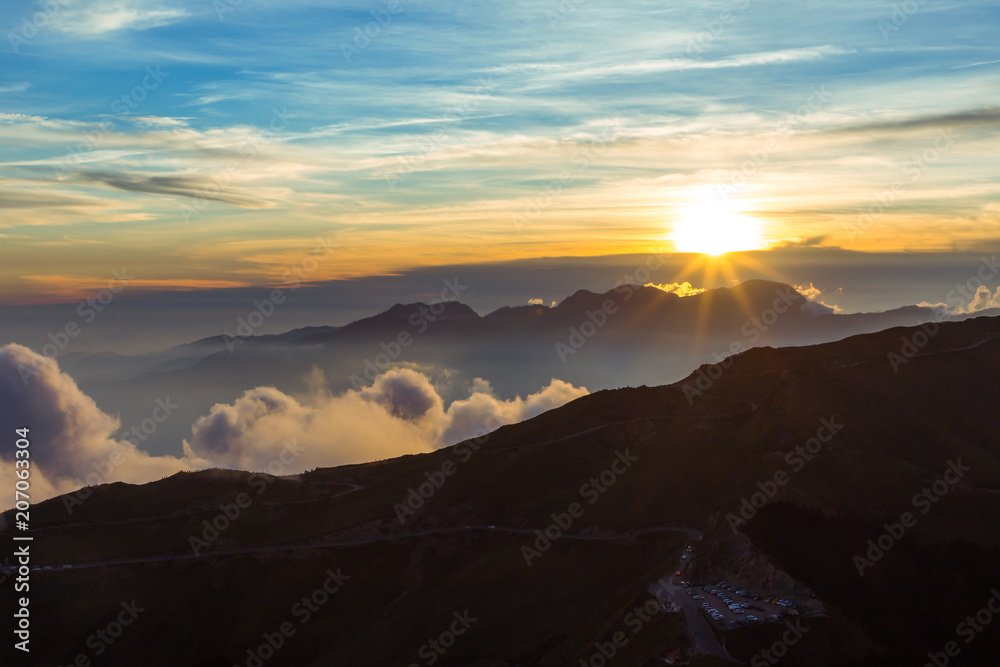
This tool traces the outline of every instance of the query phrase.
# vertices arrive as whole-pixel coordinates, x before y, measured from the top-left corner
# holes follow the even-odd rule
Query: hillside
[[[33,565],[57,568],[33,573],[32,594],[39,664],[70,664],[79,652],[95,657],[87,638],[115,618],[125,600],[146,609],[100,656],[101,665],[155,664],[168,646],[176,665],[256,665],[249,654],[286,622],[292,630],[265,665],[411,665],[496,665],[576,665],[589,660],[621,631],[626,641],[615,653],[616,664],[654,665],[659,655],[695,654],[719,638],[735,659],[748,662],[783,635],[788,621],[711,628],[716,638],[699,636],[683,613],[658,611],[639,623],[633,610],[652,598],[650,587],[666,577],[669,584],[731,582],[748,594],[792,600],[807,631],[780,661],[785,665],[912,665],[956,639],[956,624],[985,605],[1000,578],[1000,431],[995,427],[1000,371],[1000,317],[880,332],[811,347],[752,349],[671,385],[598,392],[524,422],[437,452],[277,478],[233,471],[188,472],[142,486],[114,484],[97,488],[68,514],[66,496],[32,507]],[[989,626],[950,664],[987,665],[1000,645],[999,629]],[[908,511],[914,523],[859,575],[858,558]],[[298,603],[328,582],[327,592],[307,618]],[[428,645],[451,628],[462,630],[441,654]],[[690,665],[724,664],[716,657],[692,655]],[[12,605],[10,579],[0,589],[0,600]],[[556,534],[549,545],[534,530]],[[466,630],[455,618],[476,618]],[[684,592],[659,596],[666,604]]]

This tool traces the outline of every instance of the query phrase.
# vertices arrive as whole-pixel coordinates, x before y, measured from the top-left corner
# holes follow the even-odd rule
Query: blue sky
[[[690,2],[673,6],[651,2],[331,2],[55,0],[7,4],[0,43],[0,298],[7,303],[71,298],[125,262],[141,268],[140,284],[151,289],[201,289],[271,282],[324,234],[336,233],[344,253],[315,279],[368,275],[455,262],[670,249],[672,228],[687,204],[719,195],[727,182],[739,209],[763,221],[768,245],[796,242],[878,251],[977,250],[999,237],[1000,55],[996,40],[1000,8],[990,2]],[[767,158],[744,179],[733,178],[754,154]],[[544,209],[524,226],[513,224],[534,202]],[[903,184],[888,206],[877,203],[894,182]],[[858,215],[875,205],[877,215],[861,230]],[[371,42],[355,39],[367,26]]]

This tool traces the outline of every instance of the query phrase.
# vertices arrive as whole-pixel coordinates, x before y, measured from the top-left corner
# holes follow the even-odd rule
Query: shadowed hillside
[[[956,635],[956,624],[985,605],[1000,578],[1000,433],[995,427],[1000,371],[1000,318],[984,318],[912,329],[895,329],[810,347],[750,350],[671,385],[598,392],[524,422],[437,452],[280,478],[233,471],[187,473],[142,486],[115,484],[96,488],[80,505],[58,497],[32,508],[33,564],[54,566],[31,576],[39,664],[69,664],[79,652],[95,657],[87,639],[133,600],[145,610],[101,653],[101,664],[152,664],[168,647],[177,665],[254,665],[252,653],[286,622],[292,630],[264,665],[396,665],[427,664],[460,665],[584,665],[621,630],[627,641],[616,651],[615,664],[653,665],[672,652],[697,654],[706,641],[693,636],[683,613],[659,611],[640,623],[632,610],[653,598],[648,587],[681,567],[688,583],[732,582],[758,597],[794,599],[807,630],[780,661],[787,665],[913,665],[957,639],[962,653],[950,664],[987,665],[1000,643],[997,627],[986,627],[968,645]],[[734,658],[747,662],[781,638],[786,626],[776,622],[712,629]],[[914,519],[877,559],[865,554],[906,512]],[[455,630],[440,653],[429,642]],[[691,664],[722,664],[717,658],[693,655]],[[9,579],[0,589],[5,605],[13,595]]]

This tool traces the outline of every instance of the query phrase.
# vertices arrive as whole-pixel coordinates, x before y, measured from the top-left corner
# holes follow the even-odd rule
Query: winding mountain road
[[[494,526],[471,526],[430,529],[421,531],[346,540],[337,540],[313,543],[278,545],[212,551],[197,555],[192,553],[170,554],[159,556],[113,559],[83,563],[71,564],[69,568],[54,565],[52,570],[41,570],[46,573],[63,572],[81,569],[123,565],[205,559],[219,557],[265,553],[290,552],[321,549],[361,546],[375,543],[402,540],[433,535],[479,532],[535,535],[535,530],[545,530],[545,528],[510,528]],[[624,532],[599,535],[590,535],[563,533],[558,539],[564,539],[582,541],[616,541],[643,535],[667,532],[682,532],[690,536],[701,534],[696,530],[685,526],[663,525]]]

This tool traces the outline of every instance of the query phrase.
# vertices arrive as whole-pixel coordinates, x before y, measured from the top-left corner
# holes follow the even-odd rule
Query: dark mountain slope
[[[825,612],[801,621],[810,630],[781,660],[784,665],[918,664],[956,638],[956,624],[985,605],[1000,577],[1000,437],[995,426],[1000,372],[1000,319],[982,318],[944,325],[925,340],[918,329],[896,329],[817,346],[751,350],[717,366],[705,366],[677,385],[601,391],[485,438],[429,454],[313,472],[270,482],[259,496],[246,473],[185,473],[143,487],[103,486],[69,517],[60,498],[33,508],[34,563],[75,568],[35,574],[40,658],[68,662],[123,600],[137,599],[150,610],[101,660],[106,664],[153,664],[166,649],[186,664],[247,664],[247,651],[286,620],[297,630],[267,664],[426,664],[418,651],[466,610],[478,620],[436,664],[576,665],[621,628],[630,609],[650,597],[646,587],[674,570],[687,544],[693,547],[688,579],[733,582],[754,593],[821,601]],[[676,649],[692,649],[681,613],[660,614],[629,638],[616,660],[637,666]],[[729,652],[747,662],[786,630],[777,624],[756,624],[724,633]],[[340,566],[351,579],[302,625],[292,609]],[[253,501],[192,559],[191,543],[241,490]],[[996,626],[982,631],[952,664],[986,665],[1000,644]],[[907,511],[915,522],[859,575],[857,560]],[[952,469],[962,472],[923,512],[913,498]],[[558,518],[565,534],[546,548],[532,531],[551,528]],[[905,351],[916,353],[896,371],[889,356]],[[539,550],[529,568],[523,547]],[[573,502],[583,510],[565,523]],[[7,605],[13,592],[6,586],[0,596]],[[715,658],[700,657],[692,664],[715,664]],[[904,341],[925,342],[911,351]]]

